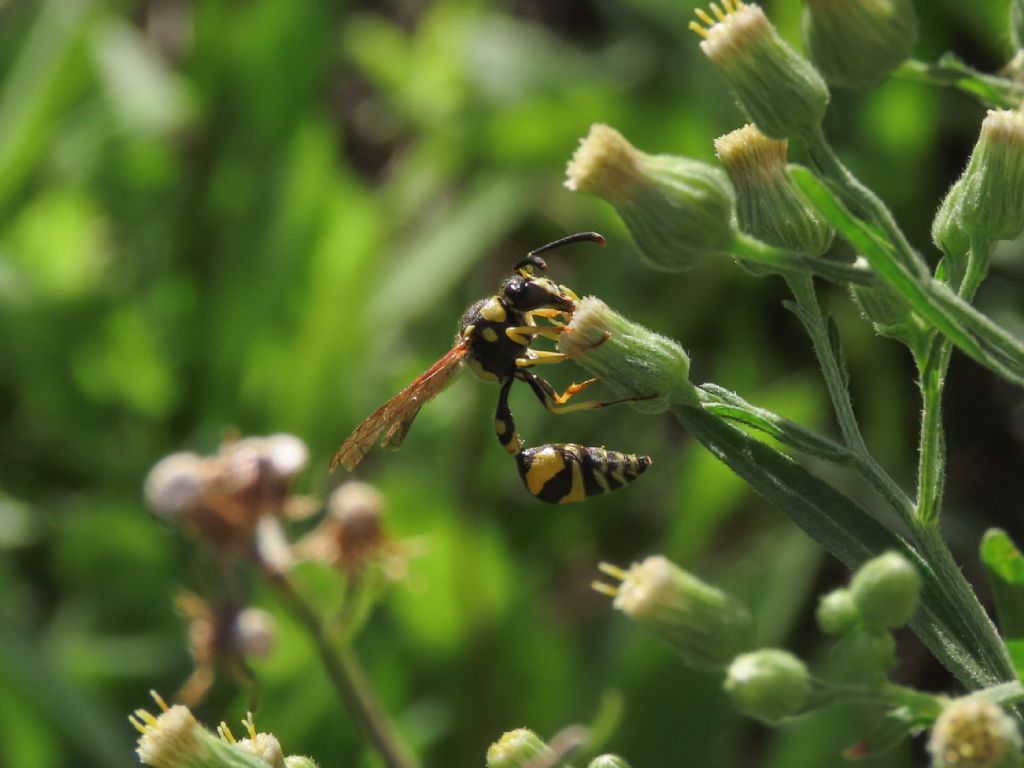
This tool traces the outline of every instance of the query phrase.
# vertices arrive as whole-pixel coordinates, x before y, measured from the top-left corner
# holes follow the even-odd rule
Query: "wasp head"
[[[571,314],[575,310],[579,297],[571,290],[545,277],[538,277],[525,270],[520,270],[501,285],[500,294],[508,304],[519,311],[526,312],[542,309],[554,309]]]

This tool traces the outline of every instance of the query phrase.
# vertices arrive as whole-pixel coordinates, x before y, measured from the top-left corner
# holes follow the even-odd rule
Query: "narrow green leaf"
[[[1011,639],[1024,639],[1024,558],[1017,547],[1005,532],[999,529],[991,529],[984,535],[980,549],[981,560],[984,564],[996,607],[1000,628],[1005,637]]]
[[[702,400],[702,405],[706,411],[753,428],[804,454],[817,457],[838,464],[851,464],[856,460],[847,448],[770,411],[751,404],[734,392],[714,384],[704,384],[699,388],[710,397]]]
[[[986,106],[1000,108],[1014,108],[1020,105],[1024,92],[1020,85],[1009,79],[980,72],[968,66],[952,53],[945,53],[934,63],[912,60],[905,61],[894,73],[895,76],[911,81],[954,88],[975,97]],[[1018,6],[1020,0],[1013,0]],[[1014,7],[1014,12],[1020,14]]]
[[[790,174],[797,186],[819,213],[829,221],[847,242],[865,256],[877,272],[906,299],[913,309],[969,356],[1013,383],[1024,386],[1024,345],[986,317],[952,293],[948,287],[924,274],[915,274],[869,226],[854,216],[809,169],[791,165]]]

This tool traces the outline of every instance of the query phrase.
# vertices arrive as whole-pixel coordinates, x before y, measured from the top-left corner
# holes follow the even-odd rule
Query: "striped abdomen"
[[[640,456],[570,443],[561,443],[523,449],[516,457],[520,474],[529,492],[542,501],[561,504],[577,502],[589,497],[611,491],[631,483],[651,465],[649,456]]]

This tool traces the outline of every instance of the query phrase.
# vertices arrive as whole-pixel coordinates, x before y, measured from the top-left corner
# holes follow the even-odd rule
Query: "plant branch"
[[[296,620],[302,624],[313,639],[325,670],[346,708],[389,768],[419,768],[419,763],[406,749],[355,656],[351,648],[338,648],[333,644],[326,628],[317,614],[297,590],[285,574],[264,567],[263,572]]]
[[[892,75],[906,80],[944,87],[951,87],[973,96],[987,106],[1012,109],[1019,107],[1024,99],[1024,86],[1009,79],[981,72],[960,61],[955,55],[948,53],[940,57],[937,62],[931,63],[913,59],[907,60],[894,71]]]

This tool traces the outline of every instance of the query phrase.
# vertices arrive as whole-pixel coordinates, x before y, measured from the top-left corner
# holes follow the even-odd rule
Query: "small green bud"
[[[660,413],[675,404],[696,402],[696,390],[689,380],[689,357],[679,344],[617,314],[598,298],[590,296],[580,301],[566,332],[559,335],[558,349],[594,376],[606,384],[621,397],[638,399],[633,405],[645,413]]]
[[[837,682],[852,684],[880,686],[886,682],[888,673],[896,664],[896,649],[894,637],[888,632],[856,631],[841,638],[831,651],[834,661],[834,672],[830,677]]]
[[[966,259],[970,246],[970,236],[965,230],[960,221],[963,199],[964,184],[962,178],[953,184],[940,205],[932,224],[931,234],[934,244],[944,253],[947,263],[947,269],[952,268],[954,276],[961,275],[966,265]]]
[[[619,756],[607,754],[597,757],[589,763],[588,768],[630,768],[629,764]]]
[[[930,333],[930,329],[912,310],[904,298],[894,289],[884,283],[876,286],[866,286],[850,285],[851,295],[864,318],[871,322],[876,332],[880,335],[904,341],[912,348],[917,348]]]
[[[817,131],[821,125],[829,99],[828,87],[814,66],[786,43],[758,6],[737,0],[723,0],[724,14],[715,4],[711,6],[715,19],[700,9],[695,12],[702,23],[692,22],[689,27],[704,39],[700,44],[702,51],[722,73],[735,94],[742,109],[766,136],[778,139],[809,136]]]
[[[594,124],[567,166],[566,188],[596,195],[612,204],[628,228],[644,260],[657,269],[676,272],[689,269],[705,256],[727,253],[735,236],[732,225],[733,194],[727,179],[720,169],[692,159],[663,155],[648,155],[636,149],[616,130],[606,125]]]
[[[803,19],[804,40],[811,58],[828,83],[832,85],[860,88],[876,85],[909,56],[917,35],[917,19],[911,0],[806,0]]]
[[[1024,228],[1024,113],[1018,110],[990,110],[982,124],[980,135],[963,175],[953,186],[941,206],[933,224],[933,238],[947,255],[958,256],[965,254],[971,239],[992,240],[1014,239]]]
[[[539,758],[553,755],[551,748],[534,733],[527,729],[516,729],[503,734],[501,738],[489,747],[486,757],[486,768],[524,768]]]
[[[889,552],[873,559],[862,565],[852,579],[850,589],[855,603],[867,627],[877,629],[889,629],[899,627],[909,622],[917,607],[921,589],[921,580],[916,568],[901,555],[895,552]]]
[[[748,610],[734,598],[681,569],[662,556],[651,556],[625,571],[603,562],[600,567],[603,572],[621,581],[617,587],[595,581],[593,586],[596,590],[614,597],[613,606],[664,637],[679,653],[687,665],[699,669],[718,670],[724,667],[737,655],[750,647],[753,639],[753,621]]]
[[[805,665],[800,659],[787,651],[774,649],[763,649],[737,657],[729,667],[724,687],[740,712],[769,724],[774,724],[800,713],[811,692],[810,678]]]
[[[824,633],[836,635],[845,635],[856,629],[860,622],[860,615],[851,593],[848,589],[837,589],[823,596],[819,601],[816,613],[817,622]]]
[[[753,123],[716,139],[714,143],[717,155],[728,173],[736,192],[736,216],[740,230],[764,242],[809,256],[818,256],[828,250],[835,231],[809,207],[803,201],[786,171],[788,141],[767,138]]]
[[[966,697],[951,701],[944,709],[934,724],[928,746],[933,768],[1016,768],[1022,765],[1022,738],[1014,720],[998,706],[984,699]]]

